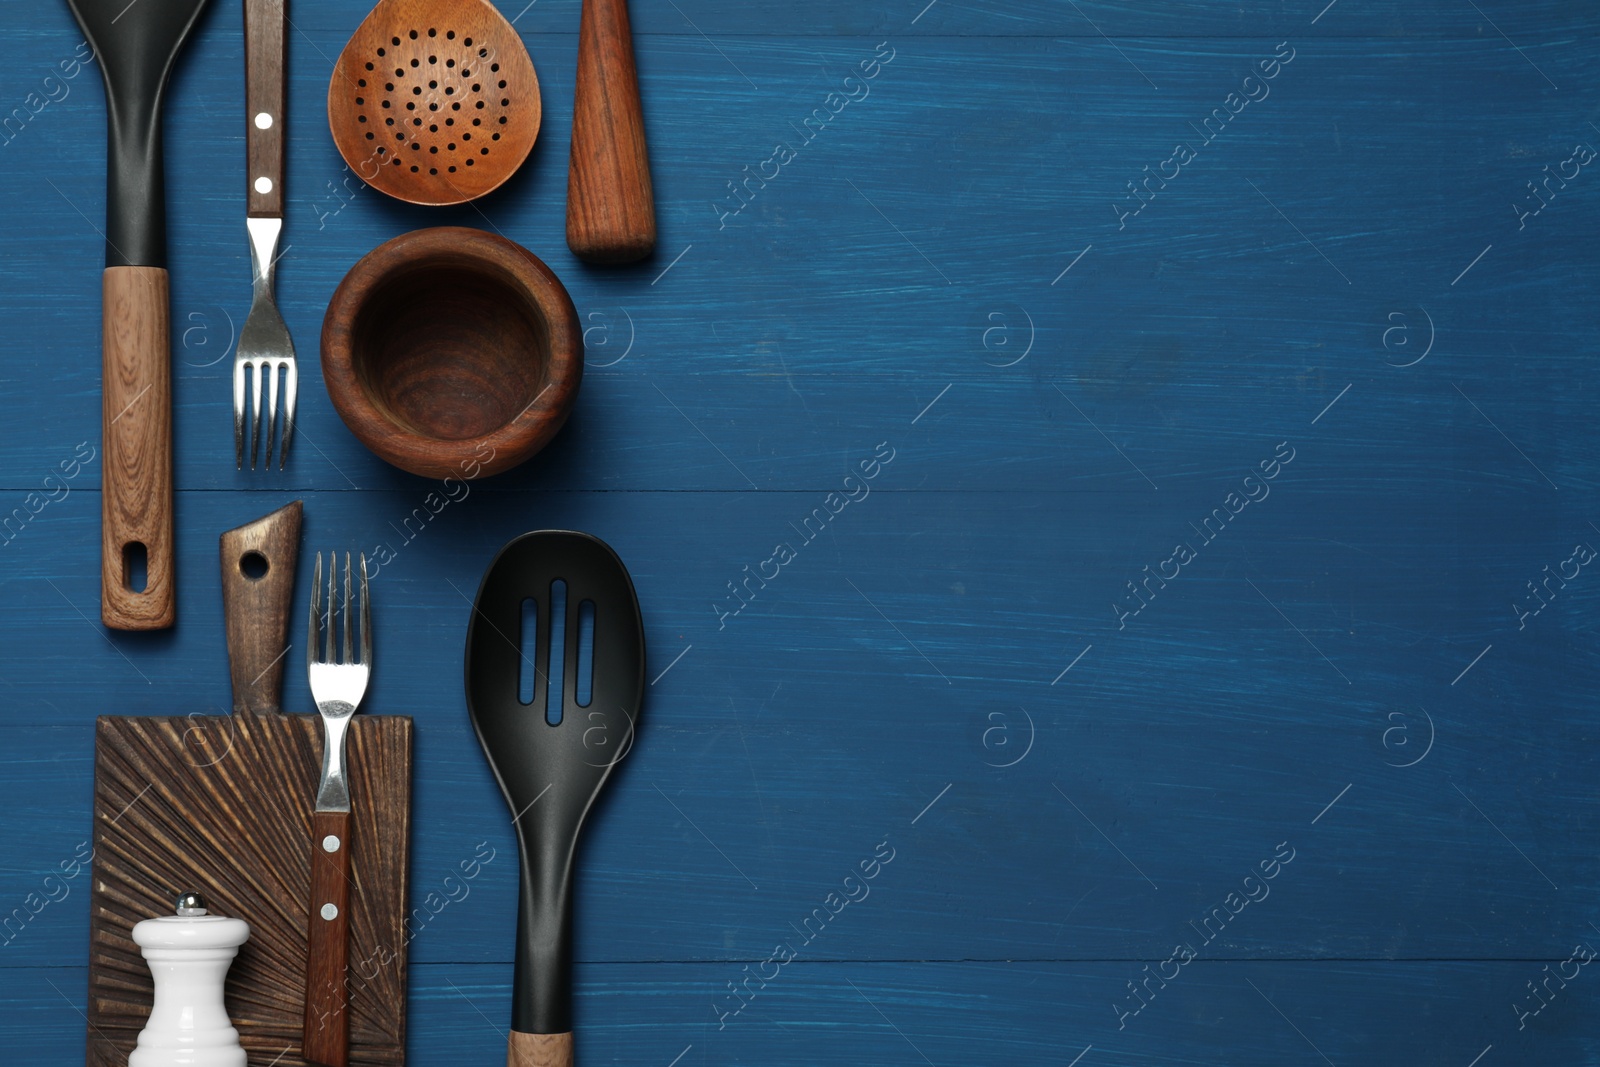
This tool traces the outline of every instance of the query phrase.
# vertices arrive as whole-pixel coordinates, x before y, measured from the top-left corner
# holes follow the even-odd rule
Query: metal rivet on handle
[[[337,852],[341,846],[341,842],[338,836],[330,834],[324,837],[321,844],[325,852],[332,853]]]
[[[254,122],[257,128],[264,130],[269,129],[273,124],[273,119],[270,113],[262,112],[255,115]]]
[[[271,192],[273,188],[273,183],[271,179],[262,175],[256,179],[254,185],[255,191],[260,194],[267,194]]]
[[[331,903],[325,903],[320,910],[321,917],[326,920],[331,921],[337,918],[339,912],[337,906]]]

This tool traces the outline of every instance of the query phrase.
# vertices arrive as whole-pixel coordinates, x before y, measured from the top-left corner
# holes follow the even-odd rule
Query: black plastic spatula
[[[102,619],[111,628],[135,630],[171,627],[175,619],[171,428],[170,333],[160,106],[170,70],[207,0],[67,0],[95,52],[105,84],[108,112],[106,268],[102,277],[103,362]]]
[[[572,1062],[571,962],[573,865],[577,842],[586,815],[619,760],[631,749],[641,706],[645,676],[645,647],[638,601],[628,572],[611,547],[591,535],[564,530],[523,534],[505,546],[490,565],[477,594],[466,643],[465,680],[469,714],[513,815],[521,855],[521,885],[509,1062],[512,1067],[568,1067]]]

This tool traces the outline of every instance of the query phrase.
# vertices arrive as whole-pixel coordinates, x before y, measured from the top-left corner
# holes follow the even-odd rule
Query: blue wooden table
[[[509,1011],[516,862],[507,817],[466,719],[459,671],[471,591],[498,545],[528,528],[584,528],[610,541],[633,571],[647,621],[650,683],[641,737],[589,831],[577,921],[579,1058],[586,1064],[1282,1064],[1600,1064],[1600,841],[1596,393],[1597,9],[1557,0],[1183,2],[901,0],[633,5],[662,239],[653,260],[619,271],[580,266],[562,241],[578,0],[507,5],[541,75],[545,126],[527,166],[478,205],[411,209],[364,188],[335,153],[324,119],[326,78],[364,3],[303,3],[292,8],[289,207],[278,295],[301,352],[300,439],[284,474],[234,471],[228,402],[232,346],[248,303],[240,2],[211,4],[168,92],[181,623],[167,634],[108,634],[97,620],[100,222],[104,209],[102,88],[64,4],[4,0],[7,57],[0,78],[0,490],[0,794],[3,810],[0,1060],[77,1063],[84,1047],[88,876],[54,877],[89,837],[94,717],[223,711],[228,699],[215,536],[293,498],[306,500],[307,550],[361,548],[384,559],[373,587],[379,667],[366,709],[417,717],[412,894],[437,908],[411,944],[410,1050],[416,1065],[501,1063]],[[527,466],[429,505],[437,485],[384,466],[349,436],[321,389],[316,340],[327,299],[349,265],[389,236],[435,223],[480,226],[524,243],[562,275],[585,322],[588,370],[575,415],[552,447]],[[289,705],[312,710],[301,671],[289,671]],[[463,893],[444,878],[485,856]]]

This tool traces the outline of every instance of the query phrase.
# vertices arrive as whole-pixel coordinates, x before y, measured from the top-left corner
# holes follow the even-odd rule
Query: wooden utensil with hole
[[[421,205],[456,205],[482,196],[503,184],[525,160],[537,137],[543,113],[534,66],[518,33],[487,0],[381,0],[356,30],[339,56],[329,85],[328,114],[333,139],[344,160],[362,181],[397,199]]]
[[[219,540],[225,625],[235,713],[280,714],[282,682],[289,646],[288,633],[303,515],[303,502],[295,501],[262,518],[222,534]]]
[[[632,262],[647,256],[655,249],[656,226],[643,118],[626,0],[584,0],[581,13],[567,207],[567,241],[574,254],[588,262],[600,264]]]
[[[117,0],[67,0],[99,62],[105,86],[108,116],[106,268],[102,276],[103,438],[101,616],[106,626],[127,631],[172,627],[176,614],[171,427],[170,315],[166,240],[161,103],[169,72],[207,0],[151,0],[139,5]]]

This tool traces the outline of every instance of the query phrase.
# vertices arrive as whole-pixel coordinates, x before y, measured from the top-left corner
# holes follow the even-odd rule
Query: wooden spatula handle
[[[346,976],[348,945],[350,886],[350,812],[314,812],[312,825],[311,902],[309,919],[307,983],[303,1035],[303,1059],[327,1067],[345,1067],[348,1062],[349,1009]]]
[[[172,478],[169,290],[167,270],[155,267],[115,266],[103,271],[103,353],[102,620],[111,629],[146,630],[172,627],[176,614]],[[145,560],[145,583],[142,591],[133,589],[132,560],[142,550]]]
[[[512,1031],[509,1036],[507,1067],[573,1067],[573,1037],[571,1033],[545,1035],[539,1034],[528,1034]]]
[[[649,255],[655,245],[656,227],[644,126],[626,0],[584,0],[581,16],[569,174],[567,238],[570,249],[583,260],[598,263],[627,263]]]

